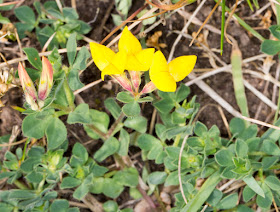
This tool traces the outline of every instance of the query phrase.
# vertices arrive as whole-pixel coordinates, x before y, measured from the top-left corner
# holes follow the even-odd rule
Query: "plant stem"
[[[75,107],[74,103],[73,92],[72,92],[66,79],[65,79],[63,83],[63,85],[65,93],[69,106],[71,110],[72,111],[73,111]]]
[[[173,145],[174,147],[178,147],[181,137],[181,134],[177,134],[179,135],[176,135]]]
[[[110,128],[108,131],[106,136],[105,136],[107,139],[114,135],[115,132],[114,132],[118,127],[119,125],[122,121],[125,116],[124,113],[121,113],[119,117]]]
[[[28,188],[28,187],[18,180],[16,180],[12,183],[20,189],[22,189],[27,190]]]
[[[93,132],[99,135],[99,138],[100,136],[102,140],[107,140],[107,135],[106,134],[102,132],[93,125],[91,124],[92,125],[87,125]]]

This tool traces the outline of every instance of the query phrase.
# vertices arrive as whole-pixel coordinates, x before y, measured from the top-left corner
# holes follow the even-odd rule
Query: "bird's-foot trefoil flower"
[[[131,82],[133,86],[135,92],[138,93],[139,87],[141,83],[141,75],[142,73],[138,71],[129,71]]]
[[[25,96],[26,101],[30,106],[32,110],[38,110],[37,97],[37,93],[34,85],[32,81],[27,72],[21,63],[19,63],[18,68],[18,72],[20,80]]]
[[[169,63],[167,63],[166,59],[161,51],[157,51],[154,55],[154,57],[152,65],[151,65],[149,73],[151,81],[153,82],[157,89],[158,89],[165,92],[173,92],[175,91],[177,86],[176,83],[184,79],[193,69],[195,65],[197,58],[195,55],[181,56],[173,60]]]
[[[43,57],[42,60],[43,69],[40,77],[40,81],[38,87],[38,94],[32,81],[27,72],[21,63],[19,63],[18,68],[18,72],[22,87],[25,94],[25,97],[26,101],[30,106],[32,110],[39,110],[44,106],[44,102],[45,100],[48,96],[52,88],[53,84],[53,69],[51,64],[48,60],[47,58]]]
[[[121,73],[123,74],[113,75],[112,74],[112,78],[113,78],[126,90],[133,94],[133,92],[132,88],[131,83],[128,79],[125,73]]]
[[[154,52],[154,48],[142,49],[141,45],[138,39],[129,31],[127,27],[125,27],[122,33],[118,44],[119,52],[124,52],[126,56],[126,60],[125,69],[129,71],[148,71],[152,63],[153,59]]]
[[[49,94],[52,88],[53,84],[53,68],[51,64],[46,57],[42,57],[42,71],[38,88],[38,94],[39,104],[41,104],[41,108],[43,106],[42,104]]]
[[[149,82],[145,85],[140,93],[140,96],[144,94],[147,94],[152,92],[157,89],[156,88],[156,87],[152,81]]]

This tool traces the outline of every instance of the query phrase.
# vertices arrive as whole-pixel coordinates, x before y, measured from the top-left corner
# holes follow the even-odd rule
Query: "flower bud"
[[[152,81],[150,81],[150,82],[146,84],[140,93],[140,95],[148,93],[150,93],[156,89],[156,87]]]
[[[138,92],[139,87],[141,82],[141,72],[137,71],[130,71],[129,73],[130,75],[132,84],[136,92]]]
[[[34,85],[32,81],[27,72],[21,63],[19,63],[18,68],[18,72],[22,87],[25,94],[26,102],[30,105],[33,110],[37,110],[38,109],[37,100],[37,93]]]
[[[40,79],[38,91],[38,96],[39,100],[45,101],[44,100],[46,99],[50,92],[53,85],[53,69],[51,64],[46,57],[43,57],[42,60],[42,65],[43,67]]]
[[[133,93],[130,81],[127,78],[125,73],[122,74],[114,75],[111,76],[124,88],[124,89],[132,93]]]

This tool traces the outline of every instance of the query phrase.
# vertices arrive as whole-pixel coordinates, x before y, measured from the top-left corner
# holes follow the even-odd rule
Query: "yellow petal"
[[[118,52],[111,58],[111,62],[102,70],[102,74],[101,75],[103,81],[105,75],[109,75],[122,74],[124,72],[124,68],[126,61],[126,57],[125,53],[119,52]]]
[[[149,72],[151,81],[154,83],[157,88],[158,89],[165,92],[174,92],[176,89],[176,83],[175,81],[168,71],[168,67],[167,62],[164,56],[161,51],[157,51],[154,55],[153,61]]]
[[[147,48],[149,49],[145,49],[139,52],[136,56],[136,57],[141,63],[143,68],[141,70],[133,69],[136,71],[148,71],[151,65],[153,60],[154,52],[155,51],[154,48]]]
[[[110,64],[110,62],[115,55],[115,54],[112,50],[107,47],[103,45],[92,42],[90,44],[91,53],[93,60],[98,68],[102,71],[104,69]]]
[[[141,50],[140,52],[135,55],[128,55],[127,58],[127,62],[125,68],[126,70],[131,71],[148,71],[152,63],[154,53],[154,49],[150,48],[150,49]]]
[[[176,82],[183,80],[193,69],[195,65],[197,58],[198,57],[194,55],[190,55],[188,56],[181,56],[171,61],[168,65],[169,72],[172,76]]]
[[[132,54],[136,54],[140,51],[142,50],[141,44],[140,43],[136,37],[129,31],[127,27],[125,27],[120,38],[118,45],[119,51],[124,51],[125,53],[129,55]]]

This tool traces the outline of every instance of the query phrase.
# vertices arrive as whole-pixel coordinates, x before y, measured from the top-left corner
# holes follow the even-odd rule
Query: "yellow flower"
[[[161,51],[157,51],[154,55],[153,62],[150,68],[150,73],[149,71],[151,81],[154,83],[157,88],[158,89],[165,92],[174,92],[176,89],[176,82],[183,80],[193,69],[195,65],[197,57],[194,55],[185,56],[181,56],[173,60],[168,64],[162,52]]]
[[[152,63],[154,52],[154,48],[150,48],[142,50],[141,44],[140,43],[136,37],[129,31],[127,27],[125,27],[123,31],[120,39],[118,44],[119,52],[125,52],[127,61],[126,62],[125,69],[129,71],[148,71]]]
[[[126,61],[126,55],[122,52],[115,53],[109,48],[103,45],[92,42],[91,41],[90,46],[91,52],[93,60],[98,68],[100,69],[102,78],[104,81],[104,76],[107,75],[122,74],[124,71],[124,69]]]

